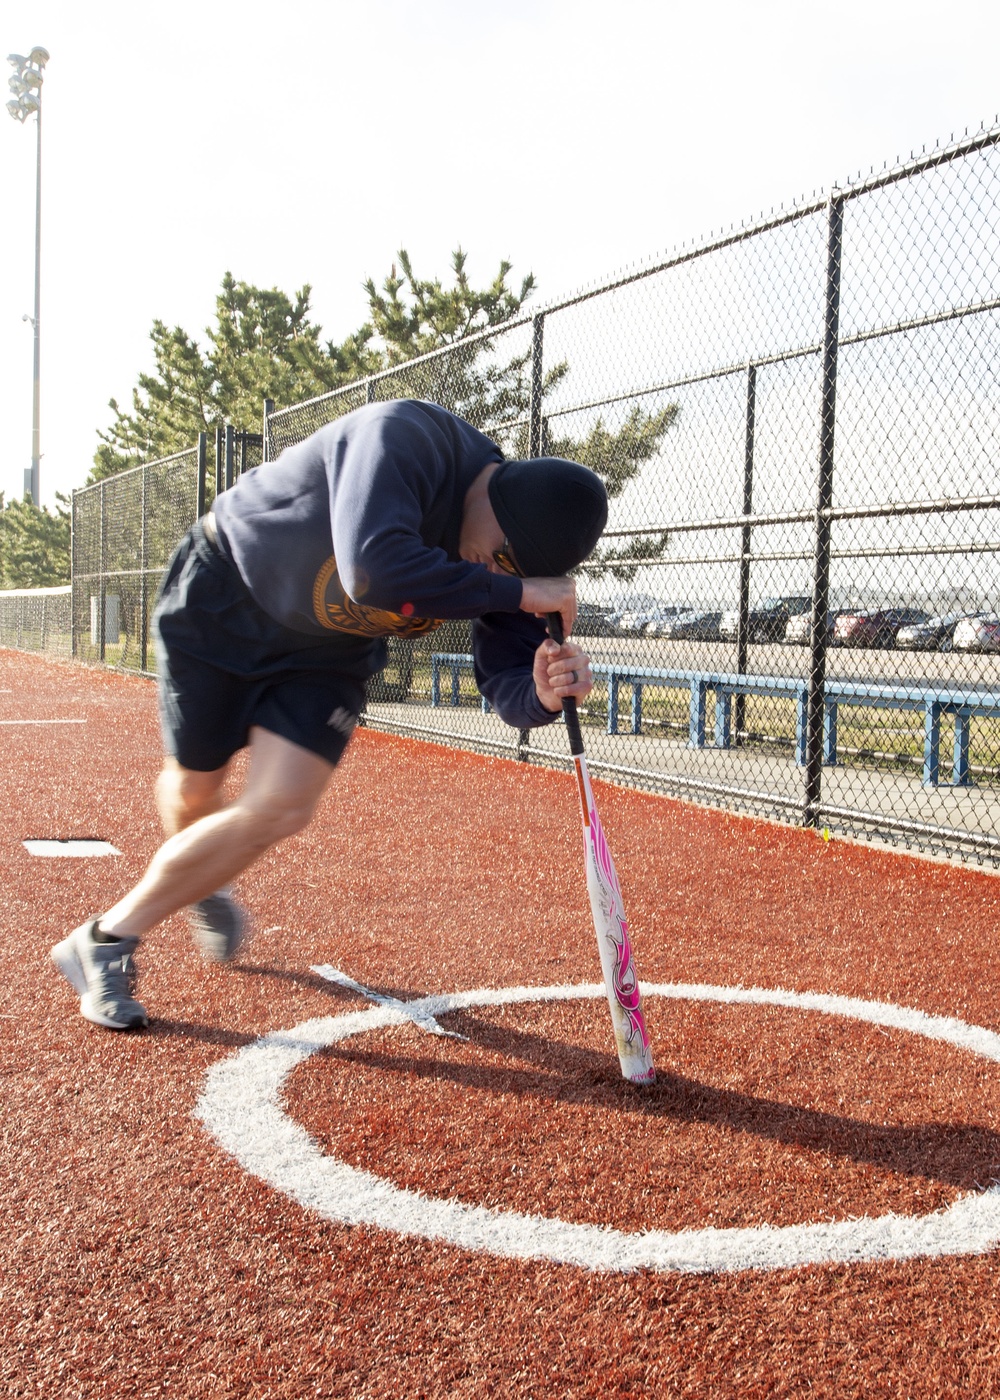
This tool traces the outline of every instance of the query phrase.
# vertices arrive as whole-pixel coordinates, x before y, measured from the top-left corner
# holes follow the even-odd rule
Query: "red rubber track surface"
[[[573,778],[361,730],[309,829],[266,855],[238,884],[257,931],[238,967],[205,967],[194,953],[182,915],[152,932],[140,950],[141,996],[155,1019],[143,1035],[116,1035],[88,1025],[48,958],[49,946],[135,881],[160,840],[152,789],[160,758],[153,687],[146,681],[0,650],[0,719],[61,722],[0,725],[2,905],[0,1044],[0,1394],[12,1397],[263,1397],[993,1395],[1000,1387],[1000,1308],[997,1254],[719,1274],[601,1273],[554,1263],[498,1258],[375,1228],[333,1224],[244,1172],[192,1113],[211,1065],[265,1033],[370,1004],[308,970],[328,962],[367,986],[404,999],[465,989],[597,982],[600,975],[586,892]],[[1000,1066],[914,1035],[786,1008],[647,999],[659,1079],[650,1092],[621,1081],[605,1004],[595,1000],[475,1007],[444,1019],[469,1040],[432,1038],[411,1025],[360,1035],[306,1059],[286,1083],[286,1109],[328,1153],[426,1194],[635,1231],[926,1214],[1000,1177]],[[643,980],[791,989],[884,1000],[1000,1030],[996,877],[598,784],[600,810],[621,879]],[[120,857],[52,860],[29,856],[22,841],[97,836],[120,848]]]

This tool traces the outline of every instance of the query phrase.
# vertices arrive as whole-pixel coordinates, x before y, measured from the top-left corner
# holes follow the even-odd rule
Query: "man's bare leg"
[[[157,790],[165,828],[176,828],[157,852],[138,885],[99,919],[82,924],[51,950],[52,961],[80,996],[80,1012],[87,1020],[113,1030],[126,1031],[148,1025],[147,1009],[135,999],[135,951],[140,935],[178,909],[197,903],[225,884],[273,844],[307,824],[333,771],[333,764],[257,726],[251,732],[249,773],[243,791],[229,805],[220,806],[223,769],[212,775],[194,774],[168,763]]]
[[[223,804],[223,787],[228,770],[228,764],[210,773],[183,768],[174,757],[167,755],[156,784],[156,802],[165,836],[170,837],[200,818],[220,810]]]
[[[251,732],[249,772],[242,792],[228,805],[219,806],[224,769],[212,774],[192,774],[191,770],[166,767],[158,785],[158,800],[165,829],[176,828],[153,858],[140,882],[100,918],[100,931],[114,937],[139,936],[180,908],[193,904],[225,885],[277,842],[306,826],[334,770],[328,761],[269,731],[255,726]],[[191,818],[200,805],[206,814]]]
[[[223,788],[229,765],[211,771],[187,770],[168,754],[156,784],[156,798],[164,833],[169,837],[200,819],[221,809],[224,804]],[[221,963],[232,961],[243,945],[247,925],[246,914],[232,898],[231,888],[227,886],[219,889],[188,908],[188,919],[195,944],[206,961]]]

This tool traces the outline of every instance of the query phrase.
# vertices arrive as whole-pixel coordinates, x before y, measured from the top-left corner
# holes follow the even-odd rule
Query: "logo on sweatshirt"
[[[324,628],[355,635],[375,637],[389,635],[410,636],[424,634],[441,626],[442,619],[410,617],[403,614],[370,607],[357,603],[347,595],[340,580],[334,556],[330,556],[317,574],[312,591],[313,608],[316,619]]]

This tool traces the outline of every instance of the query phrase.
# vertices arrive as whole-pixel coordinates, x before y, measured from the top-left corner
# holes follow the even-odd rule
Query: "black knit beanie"
[[[489,499],[495,515],[510,544],[519,567],[525,577],[562,576],[589,557],[606,524],[608,512],[607,495],[604,484],[594,472],[578,463],[558,458],[546,457],[502,462],[488,482]]]

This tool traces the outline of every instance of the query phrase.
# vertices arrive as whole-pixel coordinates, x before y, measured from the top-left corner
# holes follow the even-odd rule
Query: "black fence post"
[[[748,666],[748,649],[750,638],[749,606],[752,528],[748,521],[753,509],[753,487],[757,366],[751,361],[747,367],[745,419],[745,446],[743,508],[744,521],[741,529],[736,650],[736,670],[739,675],[746,675]],[[734,743],[738,746],[742,744],[746,728],[746,695],[740,694],[735,697],[734,712]]]
[[[542,455],[543,424],[542,408],[543,386],[543,349],[544,313],[538,313],[533,317],[532,328],[532,358],[529,409],[529,438],[528,455],[531,459]]]
[[[262,462],[270,461],[270,430],[269,421],[275,407],[274,401],[269,398],[265,398],[263,404],[262,427]]]
[[[78,563],[78,549],[77,504],[78,492],[74,490],[71,495],[70,571],[71,577],[71,656],[75,659],[78,654],[78,622],[77,618],[78,608],[77,585]]]
[[[215,430],[215,493],[217,497],[224,489],[224,431],[222,426],[217,424]]]
[[[224,444],[224,489],[228,490],[234,483],[234,447],[235,431],[232,424],[227,423],[225,427]]]
[[[375,382],[371,377],[366,382],[366,403],[374,403],[376,400],[376,386]]]
[[[206,508],[207,466],[207,433],[203,431],[198,434],[197,460],[196,516],[199,520],[205,513]],[[143,487],[145,492],[145,473],[143,479]]]
[[[106,517],[106,478],[100,482],[100,524],[99,547],[100,569],[98,593],[98,633],[99,659],[103,664],[106,654]]]
[[[148,668],[148,547],[147,529],[148,509],[148,467],[143,466],[141,478],[141,518],[140,541],[140,668],[144,673]],[[204,488],[204,477],[203,472],[200,478],[200,490],[203,496]],[[206,434],[201,434],[203,440]]]
[[[819,456],[815,533],[814,574],[811,627],[811,663],[807,701],[806,755],[803,825],[818,826],[822,789],[822,773],[825,706],[825,679],[828,637],[827,628],[832,523],[830,516],[833,501],[837,371],[839,340],[839,310],[842,256],[844,196],[833,190],[829,199],[824,333],[823,337]]]

